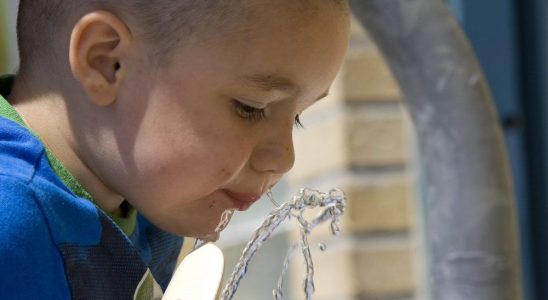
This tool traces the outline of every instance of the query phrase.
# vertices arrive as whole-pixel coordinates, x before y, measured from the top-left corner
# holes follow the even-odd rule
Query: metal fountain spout
[[[490,92],[475,56],[465,36],[443,0],[351,0],[352,11],[368,31],[382,52],[399,84],[415,126],[423,185],[423,204],[430,298],[437,300],[511,300],[522,299],[517,221],[513,188],[503,138]]]

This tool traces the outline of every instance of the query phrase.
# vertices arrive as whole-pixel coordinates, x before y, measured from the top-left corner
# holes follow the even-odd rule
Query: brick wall
[[[358,24],[354,22],[351,46],[345,64],[333,86],[331,95],[310,109],[302,117],[305,129],[296,131],[295,144],[297,159],[295,167],[288,177],[290,184],[296,188],[306,186],[327,190],[332,187],[340,187],[345,191],[349,201],[343,224],[343,235],[332,239],[326,227],[311,235],[311,242],[316,268],[316,293],[314,299],[387,299],[419,299],[419,281],[415,232],[415,190],[410,171],[412,163],[412,137],[410,123],[402,105],[400,92],[379,52]],[[302,264],[293,264],[292,274],[295,281],[293,299],[302,299],[301,279],[304,272]],[[320,242],[327,242],[328,251],[322,253],[314,245]],[[296,232],[292,238],[298,239]]]

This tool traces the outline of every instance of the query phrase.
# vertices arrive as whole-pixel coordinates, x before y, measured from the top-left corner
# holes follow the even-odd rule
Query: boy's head
[[[219,222],[221,214],[228,209],[245,209],[262,194],[268,191],[293,164],[292,131],[300,113],[326,94],[342,62],[348,43],[349,28],[347,3],[343,0],[164,0],[160,1],[118,0],[22,0],[18,25],[22,79],[50,81],[46,84],[63,99],[59,113],[66,114],[67,126],[61,126],[64,141],[84,167],[76,175],[104,209],[114,210],[124,198],[160,228],[179,234],[204,238],[211,234]]]
[[[141,40],[146,43],[151,56],[160,62],[167,62],[182,41],[190,36],[210,36],[214,33],[231,34],[238,34],[236,27],[242,25],[251,12],[247,9],[249,0],[166,0],[159,1],[135,0],[20,0],[17,30],[18,41],[23,68],[38,63],[46,64],[45,60],[54,60],[55,50],[60,51],[66,50],[69,35],[78,19],[90,11],[105,10],[110,12],[117,16],[131,27],[132,32]],[[347,11],[347,0],[326,0],[336,9]],[[316,0],[298,0],[293,4],[306,10],[306,6]]]

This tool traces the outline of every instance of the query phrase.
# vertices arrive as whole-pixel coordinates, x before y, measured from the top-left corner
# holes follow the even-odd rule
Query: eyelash
[[[236,100],[233,100],[233,104],[236,111],[241,118],[248,120],[252,122],[258,122],[264,120],[266,117],[265,110],[256,108],[248,105]],[[295,126],[300,128],[304,128],[299,115],[295,115]]]
[[[248,120],[252,122],[258,122],[264,120],[266,117],[265,110],[256,108],[243,103],[236,100],[233,101],[234,107],[238,115],[242,118]]]

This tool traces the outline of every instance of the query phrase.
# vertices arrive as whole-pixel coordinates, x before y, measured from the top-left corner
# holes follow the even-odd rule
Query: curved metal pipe
[[[501,131],[488,87],[478,63],[468,42],[443,0],[351,0],[352,11],[364,25],[384,55],[399,83],[416,129],[424,188],[425,235],[427,243],[428,274],[430,295],[433,300],[505,300],[522,299],[517,226],[513,188]]]

